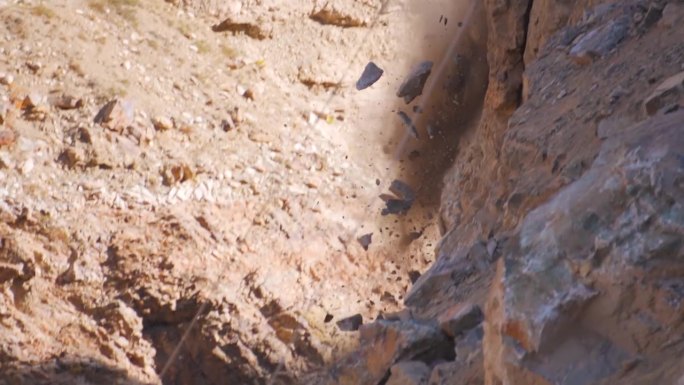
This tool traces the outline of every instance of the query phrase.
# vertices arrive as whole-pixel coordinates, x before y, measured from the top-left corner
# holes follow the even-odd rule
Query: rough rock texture
[[[684,212],[682,188],[684,113],[679,112],[646,120],[606,139],[595,162],[581,178],[562,190],[547,203],[530,212],[525,218],[514,245],[505,251],[488,301],[485,346],[487,383],[568,384],[591,384],[620,373],[627,362],[640,356],[639,364],[656,369],[661,363],[657,358],[671,337],[682,333],[682,298],[678,288],[682,286]],[[664,377],[663,383],[671,383],[675,379]],[[681,354],[675,347],[669,354]]]
[[[673,30],[681,2],[635,1],[622,2],[586,1],[487,2],[489,84],[479,125],[461,135],[458,154],[442,188],[441,215],[444,235],[436,250],[437,262],[414,283],[405,299],[409,317],[426,322],[449,319],[465,301],[484,307],[485,328],[477,328],[454,338],[455,360],[433,364],[429,383],[543,384],[675,383],[682,375],[681,356],[681,286],[679,206],[683,117],[679,111],[684,32]]]

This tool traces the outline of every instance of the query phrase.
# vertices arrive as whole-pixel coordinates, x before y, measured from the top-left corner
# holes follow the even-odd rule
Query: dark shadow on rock
[[[9,357],[0,357],[0,385],[93,385],[110,384],[133,385],[142,385],[157,384],[157,382],[132,378],[125,369],[112,366],[93,358],[63,355],[56,358],[32,364],[28,364],[16,361],[11,361]]]

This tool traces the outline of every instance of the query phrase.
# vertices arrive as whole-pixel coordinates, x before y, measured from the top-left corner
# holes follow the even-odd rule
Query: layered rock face
[[[442,189],[441,216],[446,232],[437,250],[437,261],[410,289],[398,325],[433,325],[454,348],[454,354],[401,360],[402,345],[392,344],[392,361],[385,364],[385,378],[360,383],[529,385],[534,384],[674,384],[682,382],[682,301],[684,297],[682,175],[684,119],[681,74],[684,69],[684,32],[672,21],[684,18],[684,7],[680,1],[534,1],[487,1],[489,85],[479,126],[462,136],[458,155]],[[482,307],[485,322],[472,324],[457,333],[447,333],[445,319],[474,306]],[[362,351],[385,346],[382,338],[363,342]],[[352,367],[364,372],[370,359],[361,355]]]

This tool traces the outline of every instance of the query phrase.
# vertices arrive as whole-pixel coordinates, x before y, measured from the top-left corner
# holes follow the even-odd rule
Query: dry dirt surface
[[[411,152],[398,146],[406,134],[396,108],[416,116],[394,93],[413,66],[424,60],[434,60],[436,69],[466,19],[467,5],[449,1],[233,1],[89,0],[31,1],[0,1],[0,285],[0,383],[262,383],[268,380],[288,383],[355,347],[357,334],[337,325],[339,320],[359,314],[365,322],[398,309],[412,281],[431,264],[439,236],[436,180],[420,189],[424,172],[397,161]],[[418,194],[408,215],[380,215],[394,178],[407,179]],[[369,89],[357,91],[353,84],[371,59],[385,71],[383,77]],[[356,239],[370,233],[368,251]]]

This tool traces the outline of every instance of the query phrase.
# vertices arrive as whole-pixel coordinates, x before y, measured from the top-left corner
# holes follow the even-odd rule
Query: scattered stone
[[[126,111],[122,102],[118,99],[114,99],[104,105],[97,114],[94,119],[94,122],[114,131],[123,132],[124,128],[132,122],[132,111]]]
[[[48,98],[49,103],[57,108],[65,110],[75,109],[83,107],[84,103],[83,99],[78,98],[67,94],[62,93],[55,95],[50,95]]]
[[[14,81],[14,79],[13,75],[10,74],[0,73],[0,84],[7,86],[11,85]]]
[[[164,167],[162,171],[163,184],[167,186],[172,186],[179,183],[182,183],[195,177],[195,175],[191,168],[185,163],[182,163]]]
[[[31,120],[37,120],[42,121],[46,118],[48,111],[47,105],[47,101],[45,96],[37,92],[29,92],[24,98],[21,103],[20,109],[22,110],[26,119]]]
[[[365,10],[357,8],[353,1],[348,0],[338,3],[324,2],[322,6],[316,6],[309,16],[312,20],[325,25],[332,25],[345,28],[356,27],[363,27],[368,25],[368,14]]]
[[[342,331],[357,331],[363,323],[363,318],[361,314],[357,314],[340,320],[336,323],[338,327]]]
[[[392,366],[390,370],[390,375],[389,379],[386,383],[386,385],[425,385],[431,373],[431,369],[424,362],[416,361],[406,361],[404,362],[400,362]]]
[[[367,251],[369,247],[369,246],[372,242],[372,237],[373,233],[368,233],[357,238],[358,243],[362,246],[365,251]]]
[[[334,317],[332,314],[327,313],[324,319],[324,323],[328,323],[332,321]]]
[[[620,43],[627,37],[629,31],[630,21],[629,17],[623,17],[616,20],[612,20],[607,24],[592,30],[578,37],[570,50],[569,54],[572,60],[581,65],[589,64],[595,60],[608,54]]]
[[[173,120],[165,116],[157,116],[152,119],[152,121],[153,127],[158,131],[166,131],[172,129],[174,126]]]
[[[483,314],[479,306],[468,303],[456,305],[449,309],[438,317],[438,321],[443,332],[452,337],[455,337],[479,325],[483,320]]]
[[[425,61],[420,63],[412,69],[401,85],[396,95],[403,98],[406,104],[411,103],[417,96],[421,95],[425,84],[431,72],[434,63],[430,61]]]
[[[417,129],[413,123],[410,117],[403,111],[399,110],[397,113],[401,120],[408,130],[410,135],[414,137],[415,139],[419,139],[419,137]]]
[[[222,22],[211,27],[213,32],[230,32],[234,34],[243,33],[251,38],[259,40],[263,40],[271,37],[271,31],[263,28],[261,23],[250,21],[245,21],[235,20],[230,17],[222,21]]]
[[[236,127],[235,123],[233,119],[229,114],[225,119],[222,120],[221,125],[221,129],[226,132],[228,132],[236,129]]]
[[[86,157],[85,152],[82,148],[72,146],[65,149],[60,155],[58,159],[70,168],[72,168],[79,164],[84,163]]]
[[[356,89],[360,91],[367,88],[371,86],[375,83],[380,79],[384,72],[381,68],[379,68],[374,62],[369,62],[366,66],[361,76],[356,83]]]
[[[680,103],[684,97],[684,71],[670,77],[663,81],[649,97],[645,100],[644,105],[646,113],[651,116],[655,114],[662,109],[671,105]]]
[[[38,62],[27,62],[26,65],[33,73],[37,73],[42,68],[42,64]]]

